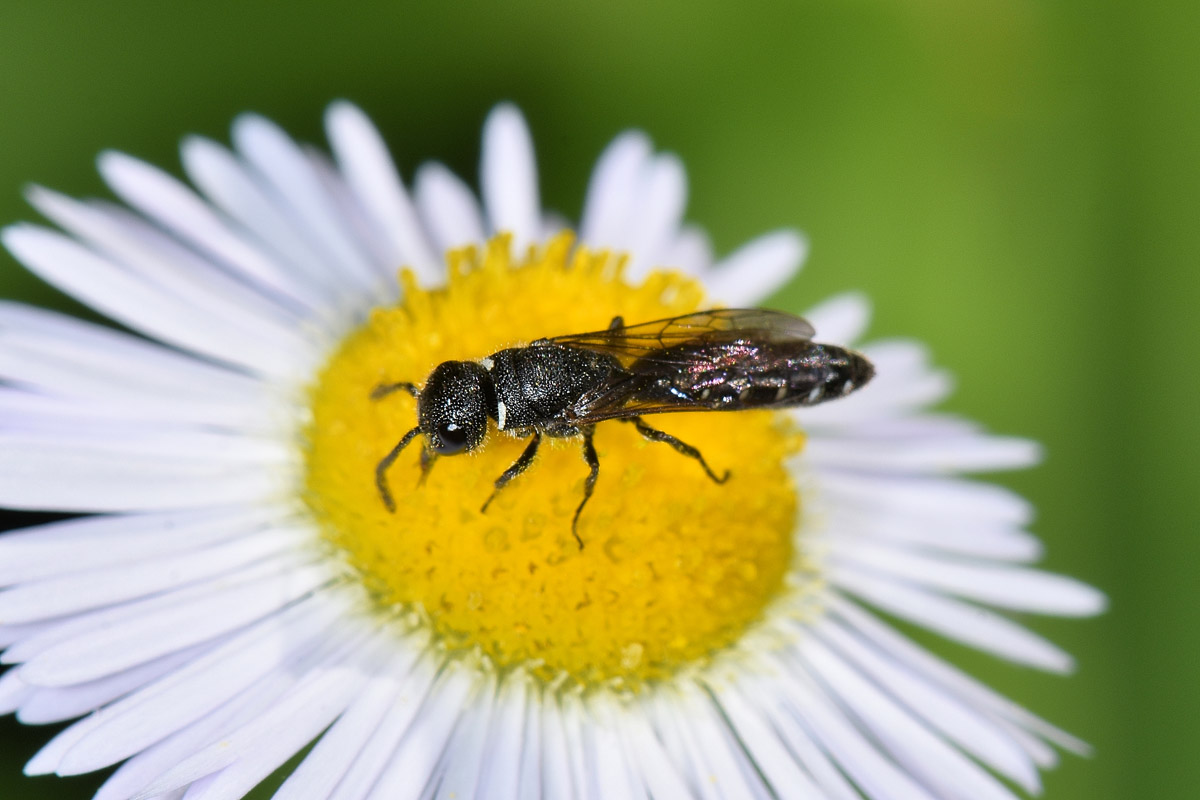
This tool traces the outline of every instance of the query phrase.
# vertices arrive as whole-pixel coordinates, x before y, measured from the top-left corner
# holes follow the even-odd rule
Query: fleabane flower
[[[443,361],[476,361],[538,339],[672,317],[708,308],[754,306],[790,278],[805,255],[804,239],[787,231],[768,234],[716,261],[704,232],[684,223],[685,171],[638,132],[620,135],[599,159],[577,228],[541,208],[531,138],[519,111],[500,105],[485,123],[480,198],[441,164],[423,165],[406,187],[376,130],[356,107],[337,102],[326,116],[332,156],[298,144],[261,116],[236,120],[232,148],[194,137],[182,146],[189,185],[125,154],[103,154],[99,169],[124,206],[32,189],[29,200],[64,232],[26,223],[6,228],[2,241],[33,272],[123,326],[124,331],[13,303],[0,304],[0,506],[85,515],[0,536],[0,641],[8,669],[0,679],[0,710],[33,725],[75,720],[29,761],[27,773],[73,775],[119,765],[96,795],[101,800],[238,798],[311,744],[277,798],[1003,798],[1039,790],[1039,771],[1082,744],[957,670],[881,620],[881,612],[1025,666],[1065,673],[1071,658],[1003,613],[1094,615],[1105,601],[1093,588],[1026,566],[1040,555],[1028,504],[1008,491],[960,475],[1032,464],[1038,448],[929,410],[950,388],[921,345],[902,339],[861,344],[877,376],[854,394],[803,410],[655,415],[654,426],[695,448],[727,481],[719,484],[686,455],[615,420],[595,426],[596,492],[572,529],[588,470],[577,437],[548,437],[531,465],[480,508],[527,445],[495,423],[472,453],[431,462],[419,443],[400,453],[385,475],[392,495],[381,497],[380,464],[418,419],[410,392],[379,393],[378,386],[421,382]],[[846,294],[807,311],[820,341],[854,346],[867,326],[867,302]]]

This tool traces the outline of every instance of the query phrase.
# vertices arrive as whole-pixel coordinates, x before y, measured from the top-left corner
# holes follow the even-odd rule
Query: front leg
[[[503,487],[526,470],[532,463],[536,455],[541,439],[541,431],[535,431],[529,444],[521,455],[494,483],[494,490],[481,508],[481,513],[486,513],[488,507],[492,501]]]
[[[391,513],[395,512],[396,506],[387,483],[386,476],[387,471],[395,461],[401,453],[416,436],[422,432],[418,425],[407,432],[388,454],[381,459],[377,464],[375,472],[376,485],[381,498],[386,509]]]

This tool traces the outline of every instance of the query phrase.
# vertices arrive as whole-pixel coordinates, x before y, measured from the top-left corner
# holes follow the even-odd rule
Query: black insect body
[[[647,439],[668,444],[698,462],[713,481],[723,484],[729,474],[716,475],[697,449],[643,422],[642,415],[686,411],[727,411],[812,405],[849,394],[869,382],[875,371],[865,356],[851,350],[811,341],[814,331],[807,321],[786,313],[754,309],[716,309],[627,327],[618,316],[606,330],[537,340],[526,347],[508,348],[475,362],[447,360],[435,368],[421,389],[408,382],[380,385],[371,395],[376,400],[403,389],[418,400],[418,422],[376,466],[376,481],[383,502],[390,511],[396,510],[385,476],[389,467],[419,433],[426,437],[421,459],[422,480],[436,457],[472,450],[482,444],[491,418],[500,430],[530,438],[524,453],[495,482],[495,489],[480,511],[485,511],[497,492],[532,465],[543,436],[580,436],[589,470],[582,499],[573,516],[572,532],[582,549],[576,523],[594,488],[600,467],[593,443],[594,424],[613,419],[629,422]]]

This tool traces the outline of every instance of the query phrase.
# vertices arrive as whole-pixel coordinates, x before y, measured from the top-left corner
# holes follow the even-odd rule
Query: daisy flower
[[[422,382],[438,362],[475,359],[546,336],[602,329],[618,314],[632,324],[719,306],[754,306],[791,278],[805,255],[805,240],[790,231],[770,233],[717,260],[703,231],[684,222],[684,167],[638,132],[621,134],[599,158],[577,228],[541,208],[531,136],[518,110],[503,104],[485,122],[479,197],[441,164],[425,164],[406,185],[375,128],[355,106],[337,102],[326,115],[332,155],[299,144],[259,115],[236,120],[232,147],[193,137],[181,149],[189,184],[125,154],[104,153],[98,167],[123,205],[32,188],[30,202],[62,230],[20,223],[3,231],[4,245],[33,272],[123,327],[107,327],[7,301],[0,306],[0,506],[79,515],[0,536],[1,711],[32,725],[75,720],[28,762],[28,775],[73,775],[116,766],[96,798],[238,798],[308,747],[276,798],[1003,798],[1039,790],[1039,771],[1083,745],[914,643],[880,616],[899,619],[1025,666],[1065,673],[1072,659],[1004,612],[1081,616],[1099,612],[1104,597],[1084,584],[1026,566],[1040,555],[1028,504],[1008,491],[960,475],[1030,465],[1038,447],[929,410],[950,388],[921,345],[902,339],[861,344],[878,377],[850,397],[793,412],[657,415],[656,423],[733,477],[718,486],[692,461],[614,421],[595,427],[600,476],[574,541],[570,521],[588,473],[576,439],[548,440],[532,466],[480,513],[496,479],[526,446],[493,427],[482,447],[428,470],[415,446],[391,466],[394,512],[381,501],[374,470],[416,420],[413,396],[373,392],[381,383]],[[821,341],[854,346],[868,322],[864,298],[846,294],[806,312]]]

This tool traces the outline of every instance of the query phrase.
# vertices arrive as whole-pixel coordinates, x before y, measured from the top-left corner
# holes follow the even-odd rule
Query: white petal
[[[330,260],[328,268],[339,272],[343,280],[369,291],[383,284],[382,278],[342,224],[338,208],[325,190],[304,153],[278,126],[261,116],[249,114],[238,117],[234,124],[233,137],[236,148],[277,193],[282,202],[318,243]]]
[[[593,249],[627,250],[631,242],[631,209],[641,200],[636,194],[651,156],[652,148],[649,138],[639,131],[629,131],[618,136],[602,153],[590,179],[580,227],[582,243]]]
[[[513,235],[512,250],[514,254],[522,255],[539,233],[541,213],[533,144],[528,128],[520,112],[511,104],[500,104],[489,115],[484,126],[481,168],[481,188],[490,228],[495,233],[508,232]]]
[[[198,251],[217,259],[252,284],[267,287],[303,305],[318,301],[284,267],[230,228],[191,190],[160,169],[122,153],[106,152],[97,161],[102,175],[118,196],[151,219],[156,220]]]
[[[1044,550],[1036,537],[1014,527],[989,521],[959,520],[953,518],[941,520],[934,516],[923,517],[869,508],[849,510],[840,505],[825,512],[824,532],[849,545],[862,541],[875,544],[902,546],[909,551],[954,554],[994,560],[1025,562],[1036,560]]]
[[[200,796],[213,800],[235,800],[242,797],[328,727],[352,702],[366,676],[379,666],[379,642],[367,642],[357,637],[344,647],[350,651],[310,670],[296,685],[268,710],[226,736],[179,763],[142,791],[147,796],[179,788],[208,775],[218,773]]]
[[[844,546],[834,542],[834,551],[847,563],[909,582],[962,597],[1011,610],[1062,616],[1091,616],[1105,608],[1105,596],[1078,580],[1034,570],[1007,566],[995,566],[914,553],[905,549],[874,544],[860,543]]]
[[[208,578],[231,573],[236,569],[292,550],[301,539],[294,532],[277,530],[182,554],[140,560],[137,564],[117,566],[90,571],[85,579],[72,575],[31,583],[0,592],[0,619],[15,622],[35,621],[105,606],[179,587]]]
[[[846,663],[813,638],[797,644],[803,660],[844,705],[853,711],[866,729],[874,735],[899,763],[941,795],[962,800],[1017,800],[1014,796],[995,778],[928,730],[887,697],[870,681],[865,679]]]
[[[71,512],[152,510],[174,508],[197,508],[245,502],[258,502],[282,494],[287,486],[289,476],[250,466],[232,467],[226,462],[211,460],[188,460],[150,455],[130,455],[115,461],[111,453],[81,445],[44,442],[34,446],[13,441],[0,441],[0,504],[15,509],[67,511]]]
[[[45,622],[7,650],[1,659],[3,663],[25,663],[51,648],[78,637],[90,635],[96,630],[123,623],[157,612],[182,602],[204,596],[212,591],[226,576],[221,576],[215,579],[194,584],[172,591],[133,601]]]
[[[1030,794],[1039,794],[1041,785],[1036,766],[1009,736],[983,714],[962,703],[938,686],[915,675],[894,660],[871,649],[858,637],[827,617],[816,628],[816,632],[864,671],[878,685],[887,689],[890,695],[957,745],[990,767],[1016,782]]]
[[[397,266],[395,254],[384,233],[378,229],[330,156],[319,148],[309,145],[304,145],[300,148],[337,216],[337,223],[346,232],[348,240],[361,250],[365,258],[379,274],[382,282],[374,285],[380,293],[367,298],[366,302],[383,305],[392,304],[400,292],[394,280]]]
[[[856,292],[848,292],[836,296],[805,312],[803,316],[812,324],[818,341],[846,346],[851,345],[863,335],[871,316],[871,305],[866,296]]]
[[[831,582],[896,615],[955,640],[1019,663],[1054,672],[1067,672],[1073,668],[1073,661],[1068,654],[1048,641],[1006,618],[987,610],[842,566],[830,568]]]
[[[334,648],[350,636],[343,625],[330,628],[349,608],[345,596],[326,592],[265,619],[227,639],[162,680],[107,707],[75,726],[87,728],[60,756],[54,767],[62,774],[83,774],[113,764],[143,751],[206,716],[263,678],[290,681],[305,673],[304,658],[318,658],[322,648]]]
[[[330,569],[324,565],[306,566],[298,559],[277,558],[228,578],[224,587],[204,596],[69,641],[51,648],[21,667],[27,679],[40,685],[60,686],[97,679],[238,629],[273,613],[330,580]]]
[[[759,714],[748,706],[736,692],[713,686],[712,691],[723,713],[728,719],[757,769],[761,772],[776,795],[783,796],[794,793],[798,797],[819,797],[821,792],[788,751],[778,737]]]
[[[273,800],[303,800],[310,797],[328,797],[350,768],[356,757],[380,726],[388,711],[399,695],[405,678],[420,652],[418,648],[404,648],[364,686],[351,705],[321,738],[307,757],[301,762],[276,793]]]
[[[502,683],[492,716],[486,739],[488,745],[482,755],[483,761],[477,783],[476,798],[503,798],[510,800],[518,796],[521,765],[524,759],[524,749],[531,745],[523,741],[526,723],[526,710],[529,698],[529,678],[521,672],[507,677]]]
[[[517,793],[509,794],[503,791],[507,786],[497,781],[497,792],[488,792],[485,785],[484,800],[539,800],[543,798],[541,773],[542,769],[543,744],[542,739],[542,700],[540,690],[535,684],[527,692],[524,713],[524,728],[521,734],[521,758],[519,767],[518,788]]]
[[[867,797],[893,800],[935,800],[930,794],[879,752],[848,719],[825,698],[824,693],[797,676],[796,680],[788,681],[779,685],[787,694],[786,708],[800,721]]]
[[[779,701],[774,690],[758,700],[759,710],[820,788],[820,796],[836,800],[862,800],[862,796],[850,783],[828,754],[818,746],[817,741],[796,716],[787,711],[785,703]],[[748,696],[740,688],[739,691],[748,702],[755,703],[757,698]]]
[[[707,234],[698,227],[685,225],[679,232],[675,239],[668,247],[662,259],[662,264],[670,268],[679,269],[691,275],[701,276],[707,273],[713,261],[712,246]]]
[[[40,187],[33,187],[27,194],[30,202],[48,217],[133,275],[171,295],[188,300],[217,321],[258,337],[291,346],[301,346],[304,340],[294,334],[300,313],[287,299],[270,290],[254,288],[222,271],[218,266],[185,247],[145,220],[122,207],[100,202],[84,203]]]
[[[191,399],[169,400],[149,393],[121,398],[103,396],[107,394],[133,394],[133,387],[125,385],[115,387],[107,386],[87,400],[50,396],[44,392],[83,390],[88,380],[111,381],[102,377],[84,377],[67,365],[8,351],[7,359],[0,355],[0,373],[29,386],[33,391],[0,388],[0,415],[14,430],[127,432],[200,427],[224,431],[236,431],[252,436],[267,434],[277,436],[289,420],[264,399],[258,406],[234,402],[215,402]],[[10,369],[6,370],[2,364],[6,359]]]
[[[721,796],[744,797],[758,796],[761,792],[758,779],[749,780],[742,770],[725,725],[717,716],[710,702],[700,696],[695,690],[680,685],[681,693],[669,701],[682,724],[679,731],[692,756],[694,775],[693,789],[700,789],[705,796]]]
[[[19,670],[11,669],[0,675],[0,713],[5,714],[11,713],[28,701],[36,694],[37,688],[28,684],[21,678]]]
[[[639,195],[639,208],[629,227],[628,251],[630,255],[627,275],[630,280],[637,281],[653,267],[671,266],[663,261],[668,248],[680,230],[687,196],[686,174],[682,163],[674,155],[664,155],[653,158],[643,179]]]
[[[106,457],[118,462],[130,457],[160,458],[166,461],[181,461],[191,463],[222,463],[231,469],[252,466],[281,473],[298,467],[298,457],[293,447],[275,437],[259,437],[238,433],[210,431],[197,428],[175,427],[128,429],[117,426],[108,429],[84,424],[63,424],[54,428],[46,427],[9,425],[7,420],[0,427],[0,447],[14,451],[44,449],[81,453],[98,460]]]
[[[45,724],[65,721],[95,710],[137,689],[150,683],[194,658],[205,649],[202,645],[180,651],[98,680],[57,689],[42,689],[20,707],[16,717],[24,724]]]
[[[398,745],[410,729],[433,689],[434,682],[439,673],[433,657],[427,654],[416,663],[412,671],[401,683],[401,695],[387,708],[385,718],[363,747],[333,793],[329,796],[329,800],[360,800],[366,797],[393,759]]]
[[[310,355],[302,348],[294,351],[247,337],[237,330],[214,327],[210,317],[183,299],[172,296],[133,277],[110,261],[88,250],[73,240],[49,230],[30,225],[14,225],[3,230],[3,242],[15,256],[40,277],[115,320],[150,336],[201,354],[266,375],[285,377],[296,374]]]
[[[446,665],[437,683],[430,691],[405,737],[401,741],[368,797],[372,800],[417,800],[428,783],[464,710],[469,707],[479,687],[477,678],[458,662],[452,661]]]
[[[610,698],[601,695],[589,698],[586,707],[589,719],[585,721],[586,754],[591,773],[596,776],[597,798],[627,797],[631,800],[649,800],[639,772],[635,771],[633,765],[627,758],[615,720],[616,713]]]
[[[429,162],[419,167],[415,176],[415,198],[424,224],[431,232],[439,252],[442,256],[449,250],[465,246],[482,244],[486,237],[482,215],[478,201],[465,183],[441,163]],[[440,273],[432,281],[435,285],[443,280]]]
[[[276,663],[274,668],[223,702],[219,701],[210,711],[161,740],[143,749],[122,764],[104,784],[94,800],[127,800],[175,765],[254,720],[267,711],[296,686],[301,676],[327,662],[330,657],[346,639],[342,625],[336,630],[318,638],[318,642],[300,650],[294,650]],[[196,782],[197,790],[202,790],[210,782],[206,777]],[[201,683],[201,690],[208,688]]]
[[[453,800],[460,798],[476,796],[486,751],[490,745],[495,746],[496,742],[489,739],[489,728],[493,719],[496,702],[494,675],[475,696],[474,700],[464,712],[446,749],[443,765],[445,771],[434,795],[438,800]]]
[[[946,523],[961,520],[969,520],[1016,526],[1028,524],[1033,516],[1032,505],[1009,489],[989,484],[950,478],[898,475],[871,475],[842,472],[825,472],[819,478],[822,494],[843,507],[874,509],[889,514],[903,515],[917,519],[931,518]]]
[[[0,373],[14,382],[29,383],[52,393],[87,398],[117,398],[170,397],[174,402],[186,400],[262,405],[263,386],[254,378],[174,351],[134,336],[57,313],[15,303],[0,301]],[[27,380],[27,373],[46,361],[51,363],[51,378]]]
[[[101,721],[98,714],[93,714],[70,726],[52,738],[46,745],[42,747],[24,767],[24,773],[28,776],[48,775],[55,772],[64,755],[83,738],[97,727]]]
[[[541,709],[541,731],[543,747],[541,783],[545,798],[556,797],[573,798],[577,797],[574,786],[573,772],[582,768],[579,764],[573,765],[563,713],[558,699],[552,691],[543,690],[539,698]]]
[[[561,764],[569,769],[576,794],[571,796],[584,800],[604,800],[597,795],[596,775],[589,767],[584,731],[585,723],[581,698],[576,693],[565,693],[559,699],[558,704],[554,707],[560,720],[559,727],[563,733],[563,740],[566,750],[566,757]]]
[[[25,625],[0,625],[0,648],[7,648],[37,634],[45,631],[50,623],[34,623]],[[0,663],[9,663],[1,661]]]
[[[983,433],[982,427],[976,423],[948,414],[929,412],[898,417],[888,416],[879,419],[859,421],[850,429],[835,432],[813,431],[816,436],[866,441],[883,440],[917,446],[930,439],[945,439],[979,435]]]
[[[1065,733],[924,649],[918,646],[852,602],[837,595],[829,595],[826,599],[827,607],[871,642],[937,685],[954,693],[972,706],[1013,722],[1022,728],[1030,730],[1066,749],[1085,755],[1092,751],[1087,744]]]
[[[708,765],[704,761],[693,741],[685,735],[687,721],[676,703],[676,698],[659,691],[640,700],[639,708],[652,722],[652,727],[670,756],[671,762],[679,767],[682,777],[688,786],[690,795],[705,800],[719,800],[723,795],[713,779]]]
[[[198,550],[240,536],[247,536],[271,524],[283,524],[286,511],[270,508],[234,508],[125,515],[87,517],[50,523],[10,532],[0,537],[0,585],[24,582]]]
[[[340,170],[377,229],[390,245],[390,263],[393,270],[402,266],[411,266],[425,283],[434,283],[441,275],[440,259],[434,258],[415,210],[382,137],[364,113],[351,103],[340,101],[331,105],[326,114],[326,129]]]
[[[320,255],[318,245],[310,240],[302,226],[279,205],[256,175],[252,174],[240,160],[224,147],[206,138],[193,136],[185,139],[181,147],[183,165],[190,178],[207,197],[260,243],[266,257],[285,274],[291,283],[287,293],[311,311],[319,311],[331,297],[340,294],[341,289]]]
[[[733,307],[756,305],[787,283],[800,268],[807,254],[808,241],[795,231],[783,230],[763,235],[744,245],[718,263],[706,277],[706,282],[713,297]]]
[[[1046,770],[1053,769],[1058,765],[1060,760],[1057,752],[1047,743],[1016,723],[1005,719],[997,719],[997,724],[1011,736],[1039,768]],[[1086,756],[1091,754],[1090,748],[1083,743],[1073,740],[1079,743],[1077,748],[1068,748]]]
[[[827,436],[807,441],[804,456],[820,469],[854,470],[871,472],[882,471],[920,474],[965,471],[987,471],[1027,467],[1040,461],[1041,450],[1037,443],[1013,437],[985,436],[961,436],[937,438],[918,444],[860,440],[844,437]]]
[[[686,783],[662,744],[658,739],[645,715],[639,707],[614,709],[615,719],[620,739],[625,745],[625,758],[640,774],[641,780],[654,798],[685,798],[691,795]]]

